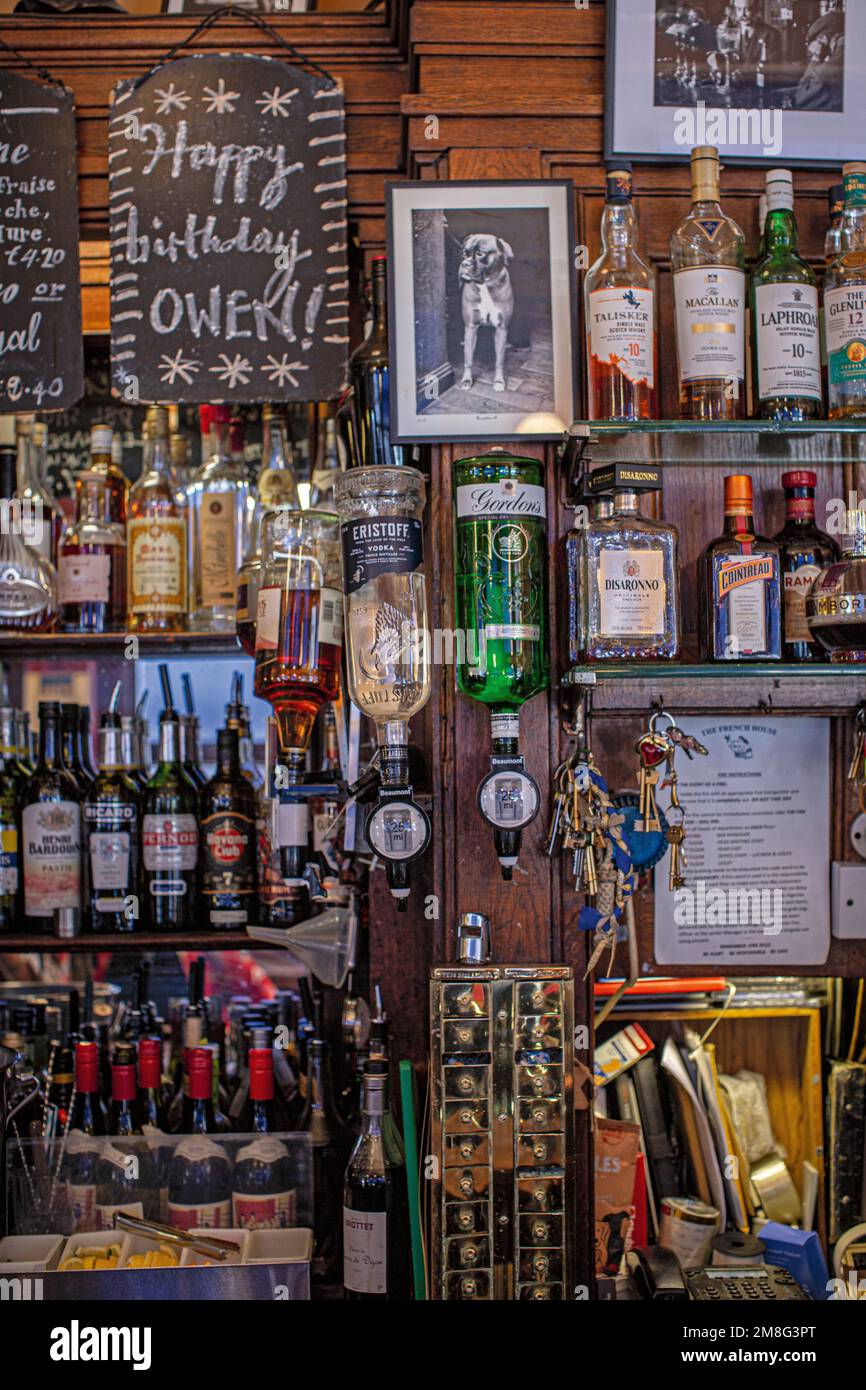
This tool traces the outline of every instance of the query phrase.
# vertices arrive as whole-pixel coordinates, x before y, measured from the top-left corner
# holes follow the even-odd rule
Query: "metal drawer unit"
[[[458,926],[458,962],[431,970],[431,1153],[438,1159],[432,1197],[432,1298],[450,1300],[563,1300],[573,1286],[574,1171],[573,1052],[574,1017],[573,970],[565,965],[494,965],[487,962],[489,923],[479,914],[465,914]]]

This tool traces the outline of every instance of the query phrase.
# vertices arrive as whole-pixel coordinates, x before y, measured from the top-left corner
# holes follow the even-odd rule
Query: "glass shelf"
[[[565,452],[589,455],[594,463],[622,462],[656,464],[744,464],[813,465],[866,461],[866,421],[819,421],[796,423],[767,421],[697,422],[674,420],[659,420],[631,423],[607,421],[575,421],[566,433]]]
[[[866,663],[709,663],[665,662],[627,663],[610,662],[593,666],[574,667],[564,673],[561,682],[564,700],[574,699],[583,689],[591,694],[591,708],[595,713],[630,714],[661,704],[674,711],[735,715],[739,713],[782,714],[849,717],[866,699]]]
[[[810,678],[814,680],[839,680],[853,677],[862,680],[866,695],[866,663],[826,663],[732,662],[707,663],[660,662],[626,663],[609,662],[570,668],[562,677],[562,685],[573,687],[598,684],[603,681],[665,679],[671,680],[720,679],[736,678],[757,680],[799,678]]]

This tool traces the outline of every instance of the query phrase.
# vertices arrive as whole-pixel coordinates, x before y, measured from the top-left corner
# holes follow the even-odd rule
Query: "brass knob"
[[[474,1278],[466,1277],[460,1280],[460,1290],[462,1295],[467,1298],[473,1298],[477,1295],[478,1287],[477,1282]]]
[[[541,1221],[537,1221],[532,1224],[532,1235],[535,1240],[542,1241],[547,1237],[549,1228],[547,1222]]]
[[[548,1274],[550,1266],[550,1262],[547,1256],[538,1254],[533,1258],[532,1265],[533,1270],[538,1278],[543,1278]]]
[[[533,1198],[539,1206],[543,1206],[547,1205],[548,1199],[548,1193],[544,1187],[538,1187],[533,1192]]]
[[[458,1040],[461,1042],[466,1043],[470,1041],[472,1036],[471,1031],[467,1028],[459,1028],[457,1031]]]
[[[534,1157],[540,1161],[544,1160],[547,1156],[548,1152],[548,1146],[543,1140],[539,1140],[534,1143],[532,1152]]]
[[[541,1106],[535,1106],[532,1111],[532,1118],[535,1123],[544,1123],[547,1118],[547,1112],[545,1107]]]
[[[464,1173],[458,1181],[458,1186],[461,1192],[467,1195],[474,1192],[474,1181],[472,1173]]]
[[[457,1218],[457,1224],[460,1229],[466,1231],[471,1230],[474,1223],[474,1217],[471,1207],[467,1208],[462,1208],[458,1209]]]
[[[542,990],[539,989],[534,991],[531,997],[531,1003],[534,1009],[543,1009],[545,1002],[545,998]]]
[[[469,1161],[472,1157],[474,1152],[473,1145],[467,1141],[461,1144],[459,1151],[464,1160]]]
[[[467,1265],[473,1265],[478,1262],[479,1252],[477,1245],[473,1244],[462,1245],[460,1252],[460,1259],[462,1264]]]
[[[471,1076],[467,1075],[461,1075],[458,1080],[458,1088],[465,1093],[473,1091],[473,1081]]]
[[[531,1299],[535,1301],[549,1301],[550,1297],[549,1289],[541,1288],[535,1288],[531,1294]]]

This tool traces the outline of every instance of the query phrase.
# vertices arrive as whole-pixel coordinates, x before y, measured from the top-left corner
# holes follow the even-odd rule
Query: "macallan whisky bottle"
[[[130,491],[127,527],[127,594],[129,631],[135,633],[169,633],[185,631],[187,627],[187,526],[184,495],[178,486],[171,464],[167,436],[167,414],[162,407],[150,407],[145,422],[145,454],[142,472]]]
[[[849,163],[844,166],[845,206],[841,235],[842,249],[828,267],[824,283],[824,319],[828,365],[828,419],[866,418],[866,163]]]
[[[673,273],[679,386],[679,415],[684,420],[735,420],[745,417],[745,307],[746,295],[744,234],[738,225],[722,211],[719,201],[719,155],[715,147],[703,146],[691,151],[692,205],[689,212],[673,231],[671,239],[671,264]]]
[[[591,420],[628,420],[651,419],[656,417],[656,281],[654,269],[642,259],[637,250],[638,224],[632,201],[632,177],[630,163],[610,163],[606,165],[606,200],[601,222],[602,252],[585,277],[584,296],[587,347],[588,415]]]
[[[699,563],[699,593],[701,605],[701,644],[703,657],[708,660],[743,660],[760,661],[779,660],[782,653],[780,555],[777,543],[756,534],[753,517],[752,480],[747,474],[725,477],[725,529],[722,535],[707,546]]]
[[[679,655],[680,631],[678,553],[678,531],[674,526],[641,515],[639,492],[622,487],[613,493],[613,509],[610,515],[595,517],[588,526],[585,547],[585,639],[587,660],[672,660]]]
[[[763,256],[753,268],[751,286],[751,318],[753,361],[753,394],[758,418],[801,421],[818,417],[822,410],[821,365],[817,284],[815,274],[797,252],[797,226],[793,208],[793,183],[790,171],[779,169],[767,172],[767,215],[763,237]]]
[[[808,469],[783,473],[781,481],[786,495],[786,523],[774,539],[780,550],[783,585],[784,616],[783,631],[783,658],[792,661],[819,661],[824,659],[823,649],[809,630],[805,609],[806,599],[815,580],[826,566],[838,559],[839,551],[835,541],[817,527],[815,520],[815,500],[816,474]]]

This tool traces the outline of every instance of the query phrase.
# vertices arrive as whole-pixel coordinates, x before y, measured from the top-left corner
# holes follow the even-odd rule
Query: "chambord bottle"
[[[460,690],[490,707],[493,748],[490,773],[481,783],[478,796],[482,815],[493,826],[497,854],[505,877],[510,879],[519,850],[520,832],[537,814],[539,799],[535,783],[526,773],[518,750],[520,709],[524,703],[549,685],[546,637],[546,515],[543,465],[496,448],[486,455],[459,460],[454,466],[455,515],[455,603],[458,633],[462,639],[457,675]]]

